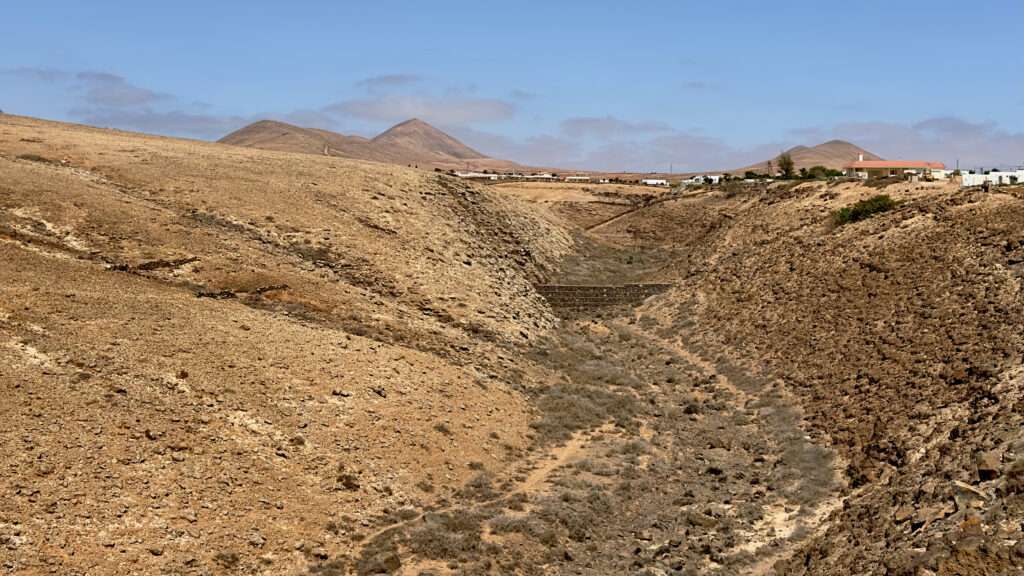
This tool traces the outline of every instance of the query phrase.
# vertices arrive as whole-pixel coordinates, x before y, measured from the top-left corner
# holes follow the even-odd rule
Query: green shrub
[[[875,214],[885,212],[893,209],[898,206],[897,202],[887,195],[877,195],[869,199],[860,201],[852,205],[837,210],[832,213],[833,222],[837,225],[842,225],[867,219]]]

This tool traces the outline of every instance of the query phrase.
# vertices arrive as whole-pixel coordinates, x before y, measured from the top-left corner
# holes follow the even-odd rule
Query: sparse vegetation
[[[28,153],[26,154],[22,154],[17,156],[18,159],[35,162],[50,164],[56,164],[56,162],[48,158],[35,154]]]
[[[568,439],[575,431],[598,426],[610,419],[621,425],[629,425],[635,412],[634,401],[624,394],[618,394],[594,387],[567,384],[548,387],[536,400],[538,406],[542,411],[542,417],[531,425],[545,438],[554,441],[562,441]]]
[[[809,169],[805,168],[800,168],[800,177],[803,179],[817,179],[821,180],[840,177],[844,175],[842,171],[829,168],[824,166],[816,165]]]
[[[423,519],[422,524],[409,532],[406,545],[420,557],[445,560],[461,559],[467,560],[479,557],[486,545],[481,538],[482,522],[485,516],[478,513],[460,511],[452,513],[427,514]]]
[[[858,202],[850,206],[844,207],[837,210],[832,213],[832,219],[834,224],[839,225],[843,225],[864,220],[876,214],[888,211],[898,206],[898,203],[889,196],[883,194],[864,200]]]
[[[229,551],[222,551],[214,555],[214,561],[219,565],[230,570],[235,567],[240,563],[241,558],[237,552]]]

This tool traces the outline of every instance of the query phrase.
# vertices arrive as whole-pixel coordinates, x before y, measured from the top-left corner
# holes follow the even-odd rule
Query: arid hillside
[[[432,171],[341,158],[154,137],[0,115],[0,426],[0,571],[13,574],[563,575],[1003,575],[1024,571],[1024,297],[1024,193],[1019,189],[961,190],[952,185],[795,182],[659,191],[633,187],[525,183],[479,187]],[[883,192],[896,201],[858,221],[842,224],[832,214]]]
[[[309,563],[346,553],[353,537],[391,509],[446,498],[473,474],[504,469],[528,443],[530,407],[508,382],[510,345],[543,337],[555,323],[530,283],[571,247],[570,239],[535,208],[430,172],[316,156],[270,152],[116,132],[0,115],[0,436],[0,564],[7,573],[111,574],[224,571],[302,572]]]
[[[690,348],[776,382],[803,410],[808,435],[836,452],[844,486],[833,493],[835,511],[820,522],[805,524],[811,538],[791,558],[776,565],[778,574],[1018,574],[1024,565],[1024,421],[1022,357],[1024,350],[1024,230],[1024,192],[1012,188],[988,194],[941,185],[894,185],[884,191],[901,202],[896,209],[857,223],[836,226],[830,212],[880,192],[857,184],[783,184],[765,188],[731,188],[690,199],[656,205],[613,223],[605,233],[627,233],[679,255],[654,278],[679,283],[675,291],[652,301],[639,314],[666,337],[683,339]]]
[[[500,170],[522,169],[513,162],[491,158],[469,147],[442,131],[418,119],[411,119],[396,125],[371,139],[319,129],[304,128],[281,122],[265,120],[251,124],[222,138],[220,143],[270,150],[332,156],[362,160],[445,169]]]

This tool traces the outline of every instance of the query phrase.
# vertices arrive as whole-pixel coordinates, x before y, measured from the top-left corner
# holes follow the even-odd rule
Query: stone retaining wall
[[[673,284],[651,284],[601,285],[559,285],[549,284],[536,286],[537,291],[546,299],[551,307],[558,309],[590,309],[614,306],[637,306],[649,297],[666,291]]]

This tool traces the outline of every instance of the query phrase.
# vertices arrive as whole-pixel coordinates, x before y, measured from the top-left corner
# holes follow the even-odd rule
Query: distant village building
[[[456,170],[455,175],[460,178],[472,180],[498,181],[499,177],[498,175],[489,173],[468,171],[465,172]]]
[[[650,178],[652,179],[643,179],[640,181],[642,185],[651,186],[669,186],[668,180],[664,179],[656,179]]]
[[[1024,168],[1020,168],[1015,171],[1001,171],[997,170],[991,171],[986,174],[981,174],[965,173],[961,175],[961,186],[966,187],[983,185],[987,182],[991,185],[1003,185],[1024,184]]]
[[[572,176],[566,176],[564,180],[568,183],[568,182],[581,183],[587,183],[591,182],[591,177],[583,175],[576,175]]]
[[[533,180],[544,181],[548,181],[557,180],[557,176],[553,174],[549,173],[534,173],[527,176],[526,179]]]
[[[922,176],[928,178],[933,177],[933,172],[940,171],[945,174],[945,165],[940,162],[893,160],[864,160],[861,154],[860,159],[847,167],[851,175],[864,179],[897,177]]]
[[[685,186],[711,184],[716,185],[720,183],[723,177],[722,175],[718,174],[714,175],[708,174],[696,175],[682,181],[681,183]]]

